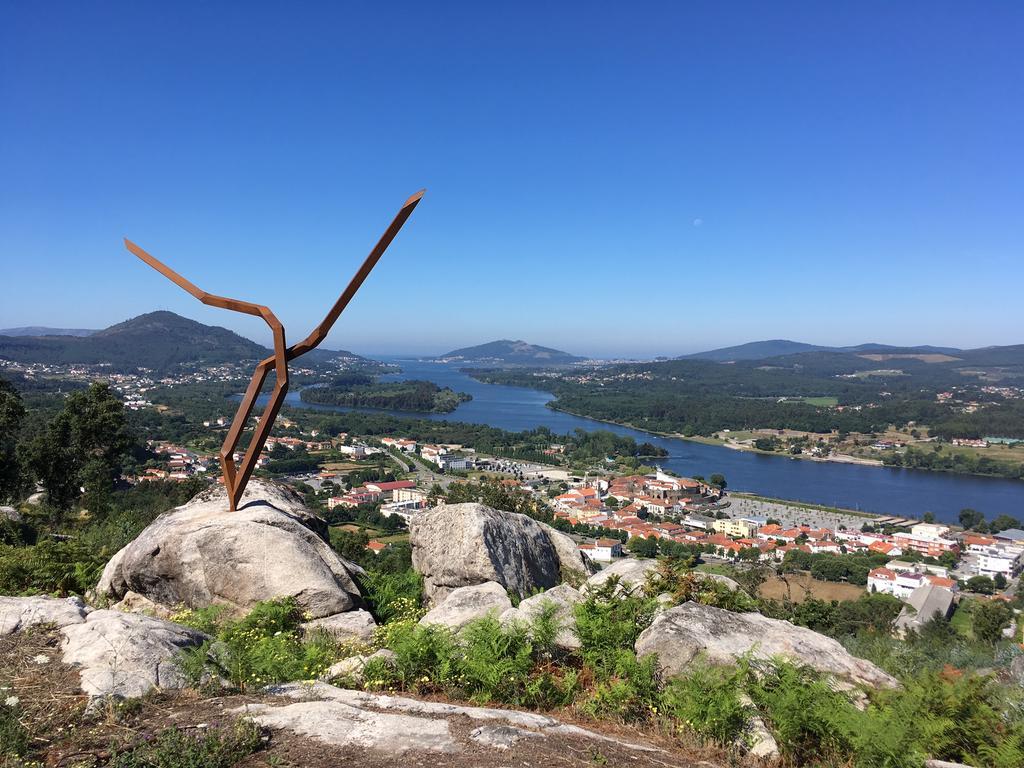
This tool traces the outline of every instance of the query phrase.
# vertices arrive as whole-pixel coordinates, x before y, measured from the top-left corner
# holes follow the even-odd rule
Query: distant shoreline
[[[740,445],[716,438],[700,436],[688,436],[680,433],[662,432],[639,426],[626,422],[615,421],[599,418],[553,405],[557,400],[552,400],[545,406],[560,412],[601,423],[628,428],[660,437],[717,446],[746,452],[769,456],[825,463],[853,464],[862,466],[881,467],[885,466],[881,460],[867,459],[842,454],[826,457],[817,457],[801,454],[785,454],[769,451],[763,451],[753,447]],[[985,475],[976,475],[981,477]]]

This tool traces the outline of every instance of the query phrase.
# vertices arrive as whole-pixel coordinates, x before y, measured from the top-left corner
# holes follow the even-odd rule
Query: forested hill
[[[267,348],[223,327],[206,325],[167,311],[156,311],[136,317],[84,337],[60,336],[0,336],[0,358],[23,363],[66,364],[93,364],[108,363],[116,370],[130,370],[140,367],[165,372],[181,364],[216,364],[263,358],[271,353]],[[332,357],[362,358],[345,351],[333,352],[315,350],[306,360],[322,360]]]
[[[489,343],[453,350],[439,358],[448,361],[485,362],[492,364],[523,366],[551,366],[571,364],[585,359],[559,350],[531,344],[521,340],[498,340]]]
[[[1024,438],[1024,345],[941,353],[816,351],[757,360],[741,360],[730,363],[691,359],[577,368],[570,371],[525,371],[475,370],[471,374],[483,381],[532,387],[551,392],[558,398],[552,405],[563,410],[661,432],[677,432],[689,435],[710,435],[722,429],[741,430],[763,428],[870,433],[911,422],[929,426],[932,435],[946,438],[994,436]]]
[[[823,346],[781,339],[773,340],[759,341],[686,355],[677,359],[699,359],[723,362],[758,360],[815,352],[832,352],[862,354],[905,355],[935,355],[958,356],[966,351],[957,348],[928,346],[899,347],[885,344],[869,343],[843,347]]]

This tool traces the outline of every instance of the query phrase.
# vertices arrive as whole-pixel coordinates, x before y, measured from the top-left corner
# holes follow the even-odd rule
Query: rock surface
[[[174,613],[171,609],[154,602],[139,594],[129,590],[118,603],[111,606],[112,609],[128,613],[138,613],[169,620]]]
[[[561,629],[556,638],[555,643],[560,648],[572,650],[580,647],[580,642],[575,633],[575,623],[574,606],[585,599],[580,592],[567,584],[563,584],[521,601],[518,607],[507,610],[501,616],[502,623],[521,622],[528,625],[538,617],[546,604],[551,603],[556,607],[555,618],[561,624]]]
[[[364,609],[359,609],[312,620],[300,625],[304,633],[308,634],[318,631],[324,631],[340,642],[357,642],[366,643],[371,640],[378,626],[370,613]]]
[[[670,675],[682,674],[698,655],[702,654],[712,663],[732,663],[748,652],[756,659],[768,659],[778,656],[800,663],[849,683],[888,688],[898,686],[897,681],[870,662],[852,656],[835,640],[789,622],[768,618],[756,613],[737,613],[689,602],[661,613],[638,638],[634,647],[639,657],[655,653],[663,670]]]
[[[484,722],[484,729],[474,729],[469,738],[474,742],[504,751],[530,736],[531,740],[554,736],[553,746],[560,747],[565,739],[574,738],[616,746],[628,753],[659,753],[658,748],[631,743],[561,722],[551,717],[531,712],[465,706],[401,697],[396,697],[340,688],[321,682],[311,684],[291,683],[271,690],[276,694],[294,702],[281,705],[251,704],[233,711],[264,726],[289,730],[332,745],[355,746],[399,754],[411,751],[454,752],[462,749],[449,727],[449,718],[463,717]]]
[[[619,583],[632,589],[642,588],[649,576],[657,570],[657,561],[653,559],[624,558],[611,564],[589,577],[583,587],[584,591],[599,587],[612,578],[617,576]]]
[[[415,516],[410,526],[413,567],[424,576],[425,594],[430,604],[438,604],[452,589],[493,581],[522,596],[557,585],[563,578],[580,579],[587,575],[588,567],[582,555],[568,537],[524,515],[495,510],[481,504],[465,503],[441,506]]]
[[[186,681],[177,668],[176,656],[183,649],[201,644],[208,637],[197,631],[152,617],[110,610],[97,610],[88,614],[84,622],[63,627],[63,662],[79,669],[82,690],[91,697],[111,696],[126,697],[139,697],[154,689],[185,688]]]
[[[0,506],[0,522],[6,520],[16,524],[22,520],[21,516],[17,509],[11,506]]]
[[[477,585],[460,587],[451,591],[444,600],[421,618],[420,624],[445,626],[456,632],[474,620],[492,613],[498,618],[513,606],[505,590],[500,584],[490,581]]]
[[[339,677],[349,678],[356,681],[361,681],[363,677],[363,671],[367,663],[373,660],[383,661],[393,666],[397,658],[396,654],[388,649],[381,649],[369,655],[355,655],[342,660],[333,665],[322,675],[321,679],[328,680]]]
[[[41,624],[51,624],[61,627],[84,622],[89,609],[77,598],[63,599],[39,596],[25,597],[12,597],[0,596],[0,636],[8,635]]]
[[[161,515],[130,544],[111,558],[95,591],[118,600],[131,591],[168,608],[183,605],[194,609],[214,604],[227,606],[234,615],[246,613],[255,603],[277,597],[293,597],[314,619],[355,609],[361,597],[351,574],[357,567],[339,558],[326,541],[326,523],[303,507],[300,499],[289,490],[265,481],[251,481],[236,512],[228,510],[226,492],[223,487],[203,492],[182,506]]]

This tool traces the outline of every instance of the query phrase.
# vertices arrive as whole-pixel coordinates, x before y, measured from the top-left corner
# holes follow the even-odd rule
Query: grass
[[[807,397],[795,399],[798,402],[802,402],[809,405],[820,407],[834,407],[838,405],[838,398],[831,396],[822,396],[820,397]]]
[[[963,599],[958,604],[950,620],[950,624],[958,634],[968,639],[973,639],[974,637],[972,625],[973,621],[973,611],[976,601],[968,599]]]

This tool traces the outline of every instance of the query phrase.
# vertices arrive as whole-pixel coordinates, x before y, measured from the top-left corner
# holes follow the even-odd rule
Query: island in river
[[[451,413],[462,403],[473,399],[471,395],[424,380],[409,380],[390,382],[381,382],[374,376],[358,373],[348,373],[337,377],[329,383],[305,388],[300,393],[301,400],[308,403],[360,408],[371,408],[423,413]]]

